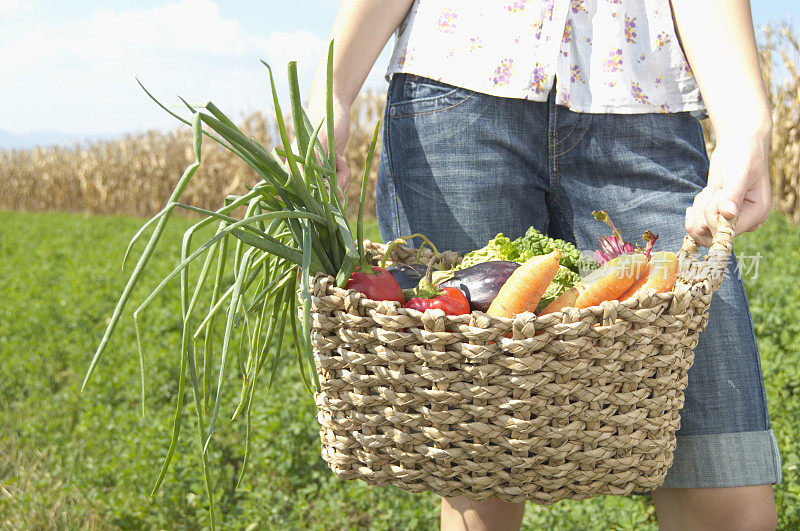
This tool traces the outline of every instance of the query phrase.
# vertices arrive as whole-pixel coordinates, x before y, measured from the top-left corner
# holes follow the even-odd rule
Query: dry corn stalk
[[[160,209],[184,169],[192,161],[190,131],[181,130],[165,133],[152,131],[119,139],[62,147],[37,148],[28,150],[0,150],[0,209],[31,211],[54,210],[103,214],[153,215]],[[800,39],[787,22],[764,27],[760,55],[773,113],[773,127],[771,169],[773,208],[800,224]],[[257,181],[255,175],[231,154],[209,144],[204,147],[204,163],[185,195],[187,202],[206,208],[217,208],[225,195],[240,192]],[[374,124],[381,115],[385,100],[382,93],[367,90],[356,102],[351,112],[350,139],[343,156],[355,175],[360,175]],[[276,141],[274,116],[255,113],[243,118],[243,129],[264,145],[274,145]],[[367,214],[373,216],[376,169],[372,169],[368,189]],[[347,194],[351,216],[358,203],[358,187],[351,187]],[[714,141],[708,124],[704,123],[707,148],[713,151]]]

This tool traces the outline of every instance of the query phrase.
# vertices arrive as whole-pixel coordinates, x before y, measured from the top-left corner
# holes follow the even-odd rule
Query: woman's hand
[[[349,138],[349,123],[350,105],[345,104],[334,97],[333,107],[334,115],[334,144],[336,156],[336,174],[338,187],[346,194],[351,178],[351,170],[347,165],[343,157],[344,150]],[[316,94],[312,92],[309,108],[309,115],[312,125],[316,126],[326,116],[325,101],[325,94]],[[321,144],[327,148],[328,142],[326,124],[320,129],[319,138]]]
[[[710,245],[716,226],[718,213],[722,213],[728,220],[738,216],[734,234],[752,231],[759,227],[767,218],[771,207],[771,192],[769,172],[769,152],[771,127],[768,123],[758,132],[738,138],[734,136],[722,137],[711,155],[710,162],[708,184],[695,198],[692,206],[686,210],[685,229],[698,243],[704,246]]]
[[[331,34],[334,43],[332,88],[334,108],[334,128],[336,160],[337,184],[345,193],[349,185],[351,172],[342,157],[349,135],[349,115],[352,104],[379,54],[391,35],[406,16],[412,4],[413,0],[352,0],[340,4]],[[323,56],[317,66],[309,100],[309,117],[315,127],[326,115],[325,97],[327,66],[327,58]],[[323,126],[320,136],[323,145],[327,145],[327,127]]]
[[[698,2],[694,0],[670,0],[678,35],[707,107],[717,141],[717,146],[711,157],[707,187],[696,197],[692,206],[686,211],[686,231],[702,245],[711,244],[711,234],[715,231],[718,211],[730,219],[738,214],[736,234],[754,230],[766,219],[770,205],[770,184],[768,168],[771,122],[768,100],[759,65],[749,0],[730,0],[710,2]]]

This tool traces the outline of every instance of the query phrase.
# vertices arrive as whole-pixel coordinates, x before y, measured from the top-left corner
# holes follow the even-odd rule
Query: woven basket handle
[[[718,214],[717,229],[712,241],[708,256],[705,258],[708,260],[710,256],[716,256],[721,254],[725,254],[725,265],[732,249],[732,245],[734,234],[735,223],[737,218],[730,220],[726,218],[721,214]],[[700,246],[688,233],[684,239],[681,250],[685,255],[696,257]]]
[[[722,274],[726,268],[732,251],[732,247],[736,218],[729,220],[719,213],[717,224],[717,229],[712,241],[708,254],[705,258],[706,266],[704,270],[708,271],[708,269],[714,270]],[[698,254],[698,250],[700,246],[691,236],[687,234],[684,239],[681,249],[679,253],[679,257],[685,257],[696,258]],[[720,284],[715,282],[715,289]],[[697,273],[704,274],[700,272],[696,270]]]

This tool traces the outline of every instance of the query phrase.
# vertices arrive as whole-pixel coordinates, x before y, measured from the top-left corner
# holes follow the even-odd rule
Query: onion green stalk
[[[296,63],[288,65],[289,93],[296,144],[291,141],[284,122],[271,68],[266,64],[281,145],[270,151],[240,130],[220,109],[210,102],[196,107],[181,99],[189,115],[188,119],[169,109],[139,83],[153,101],[178,120],[192,127],[194,161],[185,171],[163,209],[137,231],[125,251],[123,268],[146,233],[151,231],[127,281],[85,375],[82,390],[93,376],[123,313],[175,209],[181,208],[205,216],[184,233],[176,267],[156,285],[133,313],[140,359],[142,415],[145,401],[144,359],[139,341],[139,317],[172,279],[179,280],[182,320],[177,401],[169,447],[152,491],[158,490],[170,466],[181,430],[187,372],[197,421],[197,437],[212,527],[216,526],[212,481],[207,454],[223,404],[222,388],[226,371],[237,370],[242,380],[241,392],[231,403],[230,417],[235,419],[244,413],[247,430],[244,471],[250,453],[251,413],[258,385],[272,386],[284,346],[293,337],[299,374],[310,393],[319,390],[310,337],[311,296],[309,278],[321,272],[334,278],[338,286],[343,287],[360,260],[355,240],[364,237],[360,214],[355,233],[346,218],[346,204],[339,200],[333,146],[332,99],[332,41],[328,49],[326,118],[314,127],[301,105]],[[244,195],[225,197],[223,208],[213,211],[182,203],[181,195],[201,164],[201,148],[204,135],[236,154],[262,179]],[[218,316],[225,320],[221,346],[217,350],[212,338]],[[217,225],[214,235],[195,246],[200,228]],[[222,286],[227,264],[232,261],[233,285]],[[377,126],[365,168],[366,177],[377,138]],[[318,138],[323,124],[327,126],[327,145],[323,145]],[[200,274],[190,275],[190,265],[200,261]],[[232,350],[238,349],[234,370],[228,362]],[[259,384],[259,376],[265,368],[270,374],[265,384]],[[241,219],[232,216],[239,207],[247,208]],[[216,387],[211,376],[217,371]],[[303,309],[298,313],[298,295]],[[362,187],[362,210],[365,191]]]

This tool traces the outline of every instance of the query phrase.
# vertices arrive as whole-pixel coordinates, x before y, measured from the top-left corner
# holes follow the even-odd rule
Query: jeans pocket
[[[388,102],[389,118],[395,118],[441,112],[457,106],[470,98],[474,93],[473,91],[428,78],[411,74],[395,74],[392,83],[394,87],[390,92],[390,98]]]

